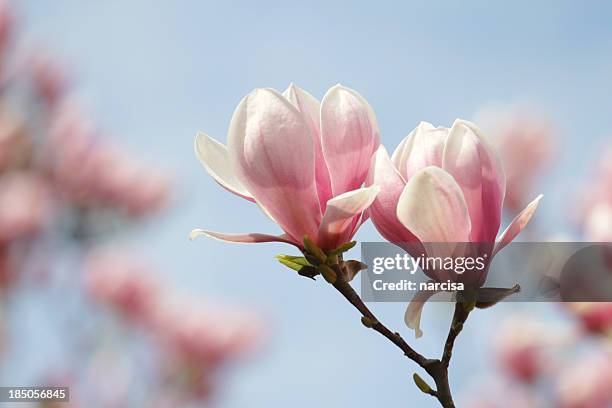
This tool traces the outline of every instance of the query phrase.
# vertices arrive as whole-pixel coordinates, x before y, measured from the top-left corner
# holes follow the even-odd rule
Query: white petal
[[[228,153],[227,147],[204,133],[200,132],[196,135],[194,149],[197,157],[208,173],[223,187],[233,193],[253,202],[253,197],[237,178],[234,172]]]
[[[355,230],[356,223],[358,223],[362,213],[372,204],[380,190],[379,186],[372,186],[370,187],[362,188],[345,193],[333,198],[328,201],[326,211],[323,217],[319,233],[319,245],[324,248],[332,249],[350,240]]]
[[[193,241],[196,237],[204,236],[227,242],[242,243],[252,243],[275,242],[281,242],[290,244],[299,247],[299,246],[286,235],[277,236],[273,235],[257,233],[245,233],[231,234],[223,233],[200,229],[193,229],[188,238]]]

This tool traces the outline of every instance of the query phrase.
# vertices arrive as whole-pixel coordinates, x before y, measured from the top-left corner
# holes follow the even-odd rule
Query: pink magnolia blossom
[[[612,196],[608,202],[603,201],[592,206],[586,214],[583,226],[585,239],[591,242],[612,242]],[[612,187],[609,187],[611,191],[610,194],[612,195]],[[612,177],[610,181],[612,184]]]
[[[3,71],[5,68],[6,54],[10,43],[11,37],[14,27],[14,15],[8,0],[0,0],[0,70]],[[4,75],[4,72],[0,73]]]
[[[152,315],[160,296],[160,288],[151,275],[151,268],[143,262],[121,251],[109,249],[94,251],[88,255],[84,264],[86,286],[90,294],[98,301],[111,306],[127,318],[143,323],[149,323]]]
[[[569,362],[560,375],[556,385],[556,391],[558,402],[557,406],[561,408],[609,408],[612,404],[612,356],[608,350],[597,352],[587,355],[580,355],[579,358]]]
[[[52,159],[50,165],[55,182],[68,199],[82,206],[115,208],[132,216],[142,216],[156,211],[163,207],[169,199],[171,183],[170,177],[165,173],[137,160],[114,145],[98,137],[98,133],[92,122],[86,119],[71,104],[66,104],[55,113],[51,130]]]
[[[612,146],[608,146],[601,149],[602,152],[590,172],[588,177],[588,181],[584,182],[576,196],[581,198],[576,204],[577,220],[581,225],[586,239],[592,242],[608,242],[612,240]]]
[[[515,218],[497,240],[501,222],[506,180],[499,157],[487,139],[475,125],[463,120],[456,120],[452,128],[436,127],[423,121],[401,143],[390,158],[385,148],[381,146],[373,158],[368,180],[368,185],[377,185],[382,189],[368,210],[375,226],[384,238],[410,251],[425,251],[430,256],[460,256],[463,251],[473,251],[476,246],[480,256],[487,257],[490,261],[495,254],[515,238],[527,224],[537,207],[541,196],[535,199]],[[488,268],[479,271],[472,270],[464,274],[445,271],[431,270],[423,271],[435,281],[460,281],[472,286],[483,286]],[[420,335],[419,322],[423,303],[436,292],[422,292],[417,294],[406,313],[406,323]],[[434,243],[446,243],[442,247]]]
[[[42,50],[38,49],[33,51],[27,58],[25,62],[27,71],[35,89],[45,103],[50,107],[54,107],[59,103],[67,88],[68,84],[68,77],[64,68],[55,61],[51,55]]]
[[[0,107],[0,172],[22,168],[26,165],[32,154],[32,140],[24,125],[23,121],[18,115],[13,113],[6,107]]]
[[[45,182],[36,175],[29,172],[13,172],[0,176],[0,245],[6,244],[14,240],[34,234],[40,231],[51,214],[52,208],[48,187]]]
[[[554,347],[561,345],[561,338],[558,326],[554,327],[524,316],[513,316],[504,320],[495,334],[494,343],[498,363],[506,374],[525,383],[531,383],[535,381],[550,367],[551,353]]]
[[[191,234],[192,238],[202,234],[227,241],[251,243],[277,241],[302,246],[303,236],[307,235],[323,249],[332,249],[350,240],[364,219],[363,212],[371,204],[379,190],[377,186],[363,187],[371,158],[379,144],[379,130],[373,111],[363,97],[351,89],[338,85],[331,88],[320,103],[310,94],[293,84],[282,94],[272,89],[257,89],[248,94],[238,105],[230,122],[227,147],[201,132],[196,138],[195,146],[196,154],[210,175],[227,190],[259,205],[264,212],[281,227],[285,234],[278,236],[263,234],[225,234],[195,229]]]
[[[582,327],[587,333],[596,334],[612,335],[612,302],[572,302],[570,303],[564,303],[568,311],[581,323]]]
[[[219,364],[235,357],[252,348],[260,337],[262,325],[261,320],[256,313],[228,307],[174,294],[166,297],[156,304],[152,328],[162,342],[173,352],[183,357],[191,364],[212,368]]]

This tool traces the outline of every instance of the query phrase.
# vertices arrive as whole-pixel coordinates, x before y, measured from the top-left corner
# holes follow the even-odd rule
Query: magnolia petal
[[[431,124],[427,122],[421,122],[400,144],[393,154],[391,159],[401,175],[407,180],[415,173],[425,167],[430,166],[442,167],[442,161],[444,146],[450,129],[442,127],[435,127]]]
[[[370,170],[367,178],[366,185],[376,185],[380,187],[380,191],[373,203],[367,211],[375,227],[379,232],[387,241],[395,243],[405,243],[419,240],[399,221],[397,214],[397,209],[400,196],[404,190],[405,182],[393,164],[385,147],[381,145],[372,159]]]
[[[291,103],[275,90],[269,89],[256,89],[241,101],[233,115],[228,135],[228,150],[233,165],[239,178],[255,199],[280,226],[286,232],[294,239],[299,241],[303,235],[316,236],[321,218],[321,214],[315,180],[315,156],[311,132],[302,115]]]
[[[329,200],[327,204],[327,208],[322,220],[319,235],[318,243],[321,248],[326,249],[331,249],[335,248],[351,239],[355,224],[360,220],[361,215],[373,202],[380,190],[379,186],[372,186],[359,189],[342,194]]]
[[[240,182],[236,176],[233,169],[226,146],[202,132],[198,132],[195,139],[194,148],[197,157],[206,170],[213,178],[216,182],[229,191],[250,201],[254,201],[252,196]]]
[[[501,160],[487,139],[475,125],[469,122],[461,120],[456,120],[449,133],[443,155],[443,168],[453,176],[461,188],[467,204],[472,225],[471,234],[471,242],[493,243],[500,227],[502,212],[502,207],[505,191],[505,176],[501,164]]]
[[[422,337],[423,333],[420,327],[420,323],[421,319],[422,311],[425,304],[432,296],[440,291],[422,291],[420,290],[415,293],[406,310],[404,318],[405,324],[410,328],[414,330],[416,339]]]
[[[257,233],[229,234],[200,229],[195,229],[191,231],[189,237],[191,241],[198,237],[204,236],[227,242],[242,243],[252,243],[275,242],[281,242],[290,244],[299,247],[296,242],[292,241],[290,237],[286,235],[279,236]]]
[[[494,248],[493,255],[494,255],[515,239],[528,223],[535,212],[543,195],[539,195],[536,199],[531,202],[527,207],[520,212],[505,230],[500,237]]]
[[[397,216],[400,222],[422,242],[453,243],[468,242],[471,225],[466,203],[460,187],[452,176],[445,171],[437,167],[430,166],[419,171],[409,180],[400,196],[397,208]]]
[[[337,195],[360,188],[364,182],[367,174],[371,158],[379,144],[379,132],[377,123],[372,109],[362,96],[356,92],[337,84],[326,93],[321,104],[321,133],[323,154],[329,170],[333,195]]]
[[[315,172],[317,188],[321,210],[324,213],[327,201],[332,197],[331,184],[329,173],[323,154],[321,142],[320,119],[320,102],[310,94],[292,83],[283,93],[283,96],[293,104],[303,116],[311,131],[315,153]]]

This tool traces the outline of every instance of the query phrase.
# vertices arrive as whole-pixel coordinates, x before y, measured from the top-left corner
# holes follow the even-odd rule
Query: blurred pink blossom
[[[587,333],[596,334],[606,334],[612,336],[612,302],[576,302],[572,303],[563,303],[574,317],[576,317],[581,324],[583,328]]]
[[[187,297],[175,294],[166,297],[162,302],[158,303],[154,320],[154,331],[163,343],[174,353],[181,356],[189,363],[208,368],[212,368],[223,362],[233,359],[238,355],[246,351],[251,350],[261,336],[262,322],[260,317],[255,313],[216,304],[211,304]]]
[[[153,277],[151,268],[140,260],[121,251],[110,249],[105,249],[92,252],[87,257],[84,264],[85,278],[85,283],[88,290],[95,299],[111,306],[129,319],[143,323],[149,323],[152,315],[160,296],[160,289]]]
[[[20,117],[12,112],[4,106],[0,106],[0,173],[6,170],[23,168],[29,160],[32,154],[32,142],[30,137],[26,130],[23,122]]]
[[[52,156],[51,163],[53,178],[63,192],[76,204],[88,207],[115,208],[131,216],[142,216],[161,209],[169,200],[171,181],[169,175],[135,159],[115,146],[99,138],[93,123],[84,118],[74,107],[67,105],[58,110],[53,123],[51,133]]]
[[[504,204],[511,212],[516,212],[523,206],[532,192],[534,183],[540,174],[552,161],[556,154],[558,141],[555,128],[549,118],[530,107],[517,105],[497,108],[491,107],[481,109],[476,115],[477,121],[492,138],[498,149],[507,178],[506,194]]]
[[[512,316],[503,321],[497,329],[494,337],[497,360],[505,373],[514,378],[527,383],[533,382],[549,368],[551,356],[554,348],[561,344],[561,334],[559,328],[522,316]]]
[[[612,404],[612,355],[609,351],[593,352],[590,354],[577,356],[574,360],[568,362],[563,371],[561,372],[556,385],[556,391],[559,408],[609,408]]]
[[[0,245],[4,245],[14,240],[39,232],[51,214],[52,208],[47,184],[35,174],[30,172],[12,172],[0,176]]]
[[[577,218],[582,227],[586,240],[593,242],[608,242],[612,241],[612,145],[602,148],[600,156],[591,170],[586,181],[582,185],[577,195],[581,199],[576,203],[577,211]]]
[[[61,100],[68,86],[68,77],[65,69],[59,65],[50,54],[41,49],[36,49],[29,54],[25,62],[26,70],[30,77],[36,91],[42,100],[50,107],[55,107]]]
[[[362,96],[351,89],[337,85],[328,90],[321,103],[305,91],[292,84],[283,94],[268,88],[254,90],[241,101],[235,111],[230,124],[227,147],[202,133],[198,134],[195,145],[196,154],[210,175],[226,189],[250,201],[256,202],[263,211],[281,227],[285,234],[281,236],[262,234],[225,234],[202,230],[194,230],[191,236],[208,235],[222,240],[246,243],[280,241],[301,247],[305,234],[323,249],[333,249],[350,240],[364,220],[362,215],[378,193],[378,186],[363,187],[370,159],[379,144],[379,129],[372,109]]]
[[[14,15],[8,0],[0,0],[0,76],[4,75],[4,71],[6,64],[6,56],[10,43],[15,21]]]

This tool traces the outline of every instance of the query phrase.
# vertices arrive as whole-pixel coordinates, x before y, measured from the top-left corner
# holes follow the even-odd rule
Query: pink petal
[[[502,207],[505,191],[505,176],[498,156],[487,140],[476,126],[469,122],[457,119],[451,128],[443,154],[443,168],[453,176],[462,189],[468,208],[472,225],[471,242],[493,243],[500,227]]]
[[[290,244],[300,248],[300,245],[293,241],[289,236],[285,235],[277,236],[265,234],[257,233],[231,234],[217,232],[200,229],[195,229],[189,234],[190,241],[201,236],[207,236],[222,241],[238,243],[253,243],[276,242],[281,242]]]
[[[338,196],[328,201],[327,208],[322,220],[319,235],[318,243],[321,248],[326,249],[333,249],[350,240],[354,231],[354,225],[358,222],[361,215],[372,203],[380,190],[377,185],[348,192]]]
[[[216,182],[229,191],[250,201],[254,201],[254,199],[238,179],[235,174],[232,166],[226,146],[225,146],[204,133],[199,132],[196,137],[194,147],[196,155],[206,170],[213,178]]]
[[[400,196],[405,186],[405,182],[391,161],[385,147],[381,145],[373,157],[370,171],[366,185],[378,185],[381,190],[372,205],[369,207],[368,212],[374,225],[381,235],[387,240],[393,243],[405,243],[419,240],[397,219],[397,209]]]
[[[421,122],[400,144],[393,154],[392,159],[393,163],[405,180],[407,180],[415,173],[425,167],[430,166],[442,167],[442,159],[444,147],[449,131],[448,128],[439,127],[437,128],[426,122]]]
[[[417,172],[407,183],[399,199],[397,210],[397,219],[422,242],[439,243],[455,243],[468,242],[471,225],[466,203],[460,187],[451,175],[438,167],[431,166]]]
[[[510,224],[502,234],[495,246],[493,254],[494,255],[515,239],[528,223],[535,212],[543,195],[539,195],[537,198],[527,205]]]
[[[404,318],[405,323],[407,326],[415,331],[415,338],[419,338],[424,334],[420,328],[420,322],[423,308],[427,300],[440,291],[419,291],[415,293],[406,310]]]
[[[316,237],[321,218],[321,214],[315,180],[315,156],[311,132],[303,117],[292,104],[279,93],[271,89],[256,89],[241,101],[232,118],[228,140],[228,148],[233,165],[240,180],[256,200],[277,223],[294,239],[299,242],[304,235]]]
[[[317,188],[321,210],[323,213],[328,200],[332,197],[330,175],[323,154],[321,143],[320,118],[320,105],[319,101],[307,92],[293,84],[292,84],[283,92],[283,96],[293,104],[304,117],[311,131],[313,138],[315,153],[315,172]]]
[[[330,174],[332,189],[334,196],[360,188],[364,183],[372,156],[379,144],[379,129],[373,111],[363,97],[354,91],[337,84],[330,89],[324,97],[321,106],[321,121],[322,143],[323,152]]]

